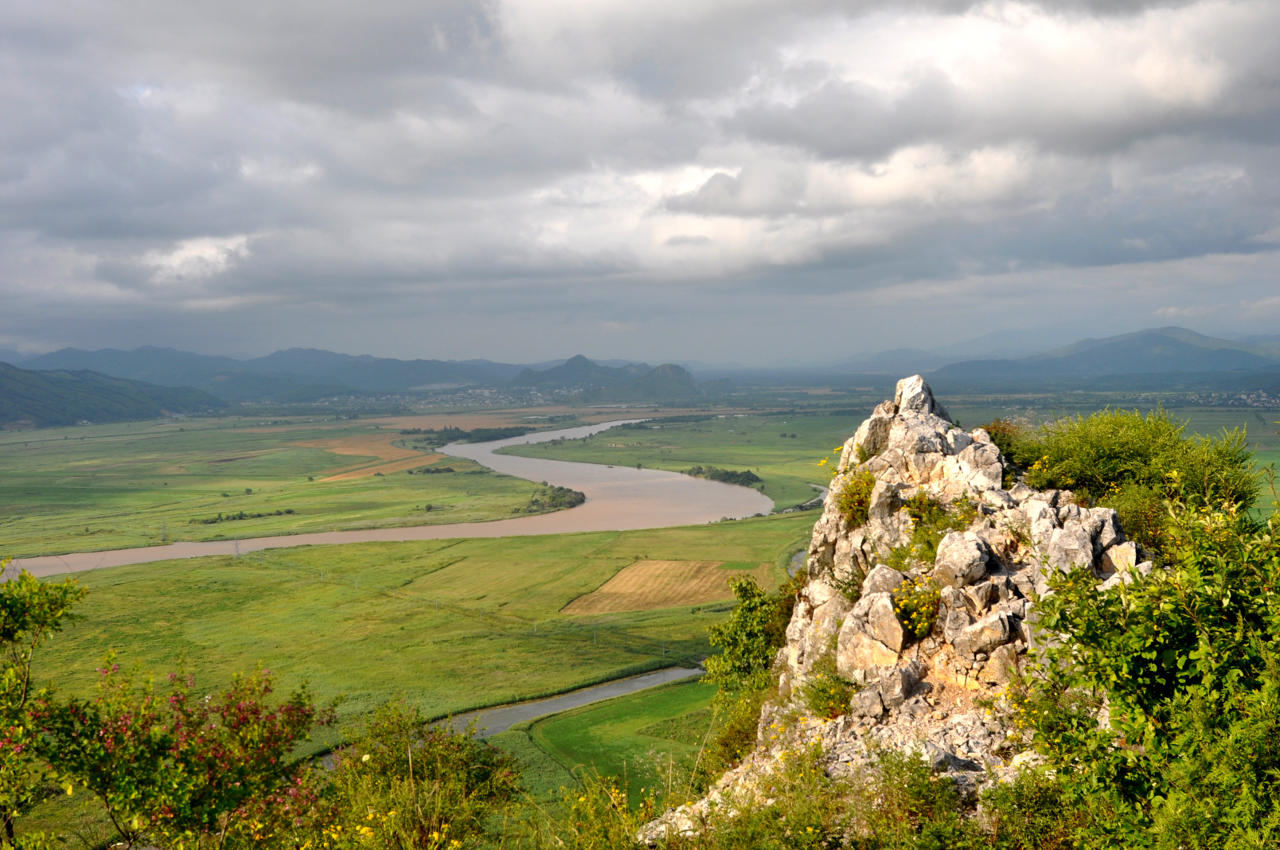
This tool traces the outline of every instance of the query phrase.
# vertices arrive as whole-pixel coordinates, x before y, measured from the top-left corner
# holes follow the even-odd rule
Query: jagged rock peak
[[[972,791],[1022,758],[1001,720],[979,708],[979,701],[997,700],[1011,677],[1046,637],[1036,632],[1033,600],[1049,592],[1048,577],[1055,571],[1090,569],[1103,588],[1151,568],[1133,542],[1127,542],[1113,509],[1077,506],[1070,491],[1037,491],[1020,482],[1005,489],[1003,457],[985,430],[961,431],[919,375],[899,380],[893,401],[881,402],[845,444],[807,552],[808,581],[799,592],[783,645],[773,665],[778,693],[761,714],[757,750],[716,785],[707,799],[670,813],[651,825],[648,836],[693,829],[708,808],[746,795],[779,766],[783,749],[819,742],[830,774],[859,770],[877,749],[888,747],[923,752],[937,772],[950,776],[963,790]],[[812,717],[805,704],[806,684],[832,670],[857,686],[845,711],[833,721]]]
[[[917,374],[901,380],[897,383],[894,402],[895,412],[902,416],[929,414],[951,421],[950,416],[942,405],[936,401],[931,389],[922,377]]]

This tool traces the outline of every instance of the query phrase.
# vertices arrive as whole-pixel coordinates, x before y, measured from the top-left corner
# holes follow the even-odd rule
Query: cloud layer
[[[1272,331],[1280,317],[1274,289],[1280,264],[1280,73],[1272,44],[1280,7],[1268,1],[1169,3],[780,2],[501,0],[494,2],[226,2],[215,4],[19,0],[0,6],[0,300],[0,347],[171,345],[244,355],[297,345],[390,355],[528,360],[572,354],[760,362],[806,360],[901,343],[913,331],[944,343],[1011,326],[1056,328],[1068,338],[1178,321],[1211,331]]]

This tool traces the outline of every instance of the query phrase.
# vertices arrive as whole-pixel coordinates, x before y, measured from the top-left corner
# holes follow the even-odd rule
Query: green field
[[[403,696],[432,716],[530,698],[700,657],[707,652],[706,627],[722,619],[731,605],[727,569],[725,602],[585,617],[559,613],[573,599],[596,588],[623,567],[639,559],[712,559],[775,564],[778,578],[789,555],[807,541],[812,515],[789,515],[685,528],[538,537],[307,547],[125,567],[79,574],[76,579],[90,591],[74,623],[41,650],[36,673],[72,693],[86,693],[106,652],[117,650],[120,662],[162,675],[185,665],[208,688],[227,682],[234,673],[261,665],[275,672],[285,687],[307,680],[320,698],[345,697],[339,713],[346,721],[393,697]]]
[[[529,724],[523,734],[572,777],[585,770],[619,779],[634,801],[651,792],[665,797],[682,790],[710,725],[709,704],[717,688],[701,682],[680,682],[558,714]],[[535,769],[535,776],[547,775],[548,771]]]
[[[0,544],[5,555],[17,557],[151,545],[178,540],[214,540],[341,529],[483,521],[507,516],[527,506],[538,485],[520,479],[497,475],[470,461],[419,452],[400,442],[395,428],[372,421],[337,422],[305,421],[266,424],[232,419],[117,424],[0,433]],[[421,466],[450,467],[453,473],[409,475],[406,469]],[[219,517],[237,517],[243,512],[248,518],[209,522]],[[328,480],[324,478],[343,474],[356,477]]]
[[[655,421],[610,430],[582,440],[560,441],[508,448],[503,451],[530,457],[647,467],[683,471],[697,465],[711,465],[732,470],[751,470],[763,479],[762,491],[781,509],[811,500],[818,494],[813,485],[825,485],[830,476],[816,463],[851,436],[870,409],[836,415],[823,413],[731,414],[690,421]]]

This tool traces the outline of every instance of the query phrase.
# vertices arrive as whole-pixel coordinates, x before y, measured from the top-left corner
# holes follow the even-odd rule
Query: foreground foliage
[[[1280,525],[1275,518],[1259,525],[1234,505],[1177,504],[1165,526],[1169,567],[1100,594],[1087,573],[1072,573],[1054,580],[1055,594],[1040,603],[1041,627],[1060,633],[1064,640],[1048,649],[1038,672],[1016,696],[1020,720],[1034,733],[1034,743],[1058,775],[1058,784],[1070,805],[1085,817],[1075,836],[1083,846],[1210,848],[1276,846],[1280,841]]]
[[[73,606],[84,594],[72,580],[55,583],[40,582],[25,571],[9,581],[1,580],[9,562],[0,560],[0,847],[15,842],[16,821],[39,797],[50,776],[44,765],[36,758],[33,748],[37,732],[29,714],[31,705],[47,701],[53,693],[48,686],[39,686],[32,681],[32,661],[36,650],[50,634],[62,628]]]
[[[1167,547],[1165,500],[1175,492],[1204,504],[1227,505],[1243,511],[1251,507],[1259,494],[1259,481],[1242,430],[1224,431],[1216,438],[1185,436],[1185,426],[1162,409],[1143,414],[1137,411],[1107,410],[1053,421],[1036,430],[1023,428],[1003,419],[984,425],[1015,470],[1022,470],[1027,485],[1037,489],[1071,489],[1080,503],[1114,507],[1128,536],[1159,558]]]

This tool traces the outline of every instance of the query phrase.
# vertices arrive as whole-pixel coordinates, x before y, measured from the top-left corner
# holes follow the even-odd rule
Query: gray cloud
[[[293,344],[411,356],[544,358],[581,350],[638,357],[722,360],[811,357],[826,344],[811,316],[865,323],[861,348],[895,338],[895,304],[946,336],[949,318],[985,308],[1019,322],[1051,304],[1055,319],[1083,322],[1106,279],[1166,269],[1165,286],[1106,290],[1133,326],[1176,315],[1216,320],[1199,295],[1206,269],[1251,269],[1217,284],[1218,302],[1262,304],[1247,317],[1265,331],[1280,317],[1264,273],[1280,243],[1280,86],[1270,36],[1280,24],[1280,9],[1267,2],[864,3],[690,0],[638,3],[439,2],[167,4],[74,1],[0,7],[0,299],[0,345],[40,349],[66,344],[127,346],[151,342],[258,353]],[[775,342],[739,352],[744,326]],[[1022,299],[1001,301],[1014,278]]]

